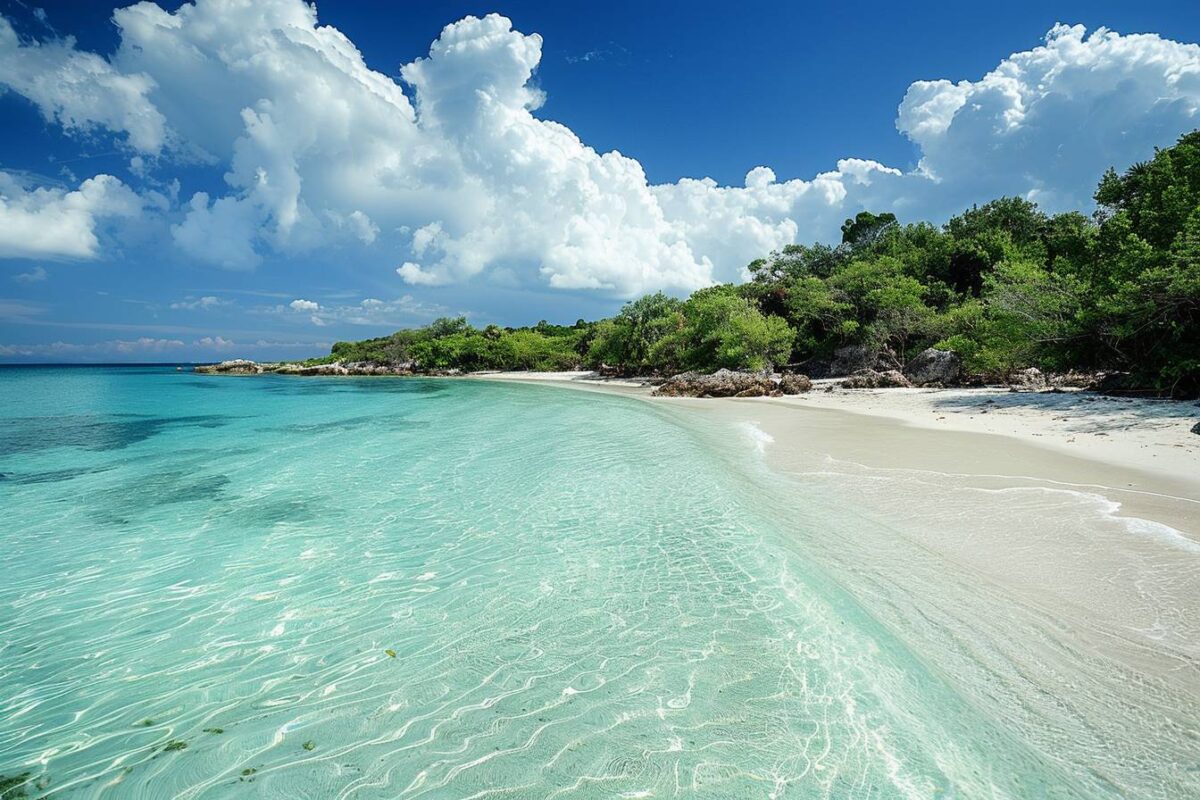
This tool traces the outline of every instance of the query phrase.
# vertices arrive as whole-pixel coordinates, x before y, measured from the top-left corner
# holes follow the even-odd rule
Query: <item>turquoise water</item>
[[[754,476],[761,463],[712,450],[660,407],[633,399],[534,386],[432,380],[208,377],[159,368],[16,368],[0,370],[0,487],[4,576],[0,584],[0,776],[26,775],[28,797],[540,798],[545,797],[882,798],[1075,797],[1063,773],[963,699],[803,554],[806,529],[783,528]]]

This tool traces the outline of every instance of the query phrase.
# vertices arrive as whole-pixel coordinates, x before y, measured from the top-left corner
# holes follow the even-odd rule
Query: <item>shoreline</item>
[[[754,409],[779,408],[886,421],[912,433],[924,431],[982,437],[981,442],[1014,441],[1032,449],[1027,457],[1036,462],[1038,455],[1053,454],[1074,461],[1092,462],[1115,474],[1135,473],[1135,479],[1109,485],[1113,491],[1168,495],[1197,503],[1196,516],[1200,520],[1200,435],[1190,433],[1190,427],[1200,421],[1200,403],[1162,399],[1110,397],[1082,390],[1054,392],[1013,392],[1001,387],[950,389],[840,389],[837,379],[817,379],[811,392],[780,397],[742,398],[651,398],[649,385],[638,379],[603,378],[589,371],[569,372],[492,372],[461,375],[460,379],[535,383],[637,396],[670,406],[703,409],[733,405],[754,417]],[[913,448],[901,454],[880,447],[864,466],[890,468],[912,461],[943,466],[955,453],[938,454],[934,448]],[[967,468],[977,472],[990,447],[982,453],[971,454]],[[1075,471],[1080,465],[1058,460],[1057,467]],[[906,444],[918,444],[910,435]]]
[[[734,462],[747,463],[798,556],[819,566],[960,695],[1069,772],[1085,766],[1113,787],[1135,786],[1139,771],[1096,754],[1113,754],[1151,765],[1180,786],[1194,784],[1193,766],[1200,758],[1194,719],[1200,718],[1200,515],[1200,469],[1171,472],[1196,459],[1200,441],[1182,422],[1200,415],[1192,403],[1105,399],[1090,393],[1013,394],[1003,390],[858,390],[769,398],[651,398],[647,388],[571,374],[555,376],[500,374],[473,378],[541,384],[618,394],[651,403]]]

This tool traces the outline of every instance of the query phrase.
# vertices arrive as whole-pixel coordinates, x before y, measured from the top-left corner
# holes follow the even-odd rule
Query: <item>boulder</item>
[[[1130,373],[1126,372],[1115,371],[1111,372],[1097,373],[1096,380],[1090,388],[1097,392],[1102,394],[1121,395],[1135,389],[1135,383]]]
[[[779,391],[785,395],[794,395],[809,392],[812,388],[812,382],[807,375],[789,372],[782,375],[779,381],[778,386]]]
[[[757,373],[742,372],[722,369],[712,374],[690,372],[678,374],[665,381],[653,391],[654,396],[679,397],[746,397],[770,395],[776,388],[774,381],[770,377]]]
[[[1092,387],[1098,380],[1096,373],[1071,370],[1065,373],[1053,373],[1046,376],[1047,385],[1054,388],[1070,388],[1083,389]]]
[[[1194,434],[1200,435],[1200,422],[1197,422],[1189,431]]]
[[[1026,369],[1017,371],[1011,374],[1007,381],[1009,387],[1017,391],[1035,392],[1045,390],[1047,386],[1047,381],[1045,376],[1038,368],[1031,367]]]
[[[902,373],[896,370],[886,370],[881,372],[873,369],[862,369],[840,382],[843,388],[863,388],[867,389],[886,388],[909,388],[913,385]]]
[[[833,359],[829,368],[829,375],[834,376],[848,376],[865,369],[872,369],[875,365],[875,356],[867,347],[860,345],[851,345],[839,348],[834,351]]]
[[[962,364],[961,358],[953,351],[928,348],[913,358],[904,368],[904,375],[912,385],[921,386],[936,383],[946,386],[955,384],[961,374]]]

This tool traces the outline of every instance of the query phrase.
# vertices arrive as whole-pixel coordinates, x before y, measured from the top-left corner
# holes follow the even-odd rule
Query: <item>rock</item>
[[[785,395],[794,395],[809,392],[812,388],[812,382],[807,375],[794,373],[784,373],[781,377],[778,384],[778,388],[781,393]]]
[[[1010,388],[1020,391],[1041,391],[1047,389],[1047,382],[1043,373],[1034,366],[1026,369],[1017,371],[1010,375],[1007,382]]]
[[[199,365],[194,368],[195,372],[207,374],[237,374],[250,375],[264,373],[265,367],[256,362],[244,359],[233,359],[210,365]]]
[[[868,389],[885,388],[909,388],[913,385],[899,370],[887,370],[882,372],[872,369],[862,369],[841,382],[842,388],[864,388]]]
[[[1189,431],[1194,434],[1200,435],[1200,422],[1197,422]]]
[[[1097,374],[1096,379],[1090,388],[1097,392],[1102,394],[1119,395],[1129,391],[1135,389],[1133,380],[1128,372],[1106,372]]]
[[[900,363],[895,354],[889,349],[877,350],[861,345],[850,345],[835,349],[833,359],[828,368],[828,375],[834,377],[851,375],[864,369],[871,369],[879,371],[885,371],[900,368]]]
[[[1073,388],[1080,389],[1089,388],[1097,382],[1098,378],[1097,373],[1081,372],[1072,370],[1065,373],[1053,374],[1046,377],[1047,384],[1055,388]]]
[[[904,374],[913,385],[922,386],[938,382],[944,386],[956,383],[961,373],[962,365],[961,358],[953,351],[928,348],[913,358],[904,368]]]
[[[875,359],[873,354],[864,346],[858,345],[852,345],[839,348],[835,351],[829,370],[831,376],[847,376],[865,369],[873,368]]]
[[[653,391],[653,395],[671,397],[742,397],[767,396],[777,389],[771,377],[760,374],[721,369],[711,375],[695,372],[679,373],[665,381]]]

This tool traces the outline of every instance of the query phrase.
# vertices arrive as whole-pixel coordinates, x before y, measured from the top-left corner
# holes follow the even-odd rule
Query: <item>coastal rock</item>
[[[785,395],[794,395],[809,392],[812,388],[812,382],[807,375],[795,373],[784,373],[781,377],[778,384],[778,388],[781,393]]]
[[[1100,394],[1121,395],[1133,391],[1137,388],[1129,372],[1114,371],[1110,372],[1098,373],[1095,381],[1091,388]]]
[[[1200,422],[1198,422],[1189,430],[1194,434],[1200,435]]]
[[[829,376],[848,376],[866,369],[885,371],[897,369],[901,366],[895,354],[889,349],[878,350],[861,345],[850,345],[836,349],[828,370]]]
[[[834,351],[834,356],[829,368],[830,376],[846,376],[874,366],[874,357],[865,346],[857,345],[852,345],[839,348]]]
[[[1096,373],[1074,371],[1072,370],[1065,373],[1050,374],[1046,379],[1048,385],[1056,389],[1072,388],[1083,389],[1092,387],[1098,380]]]
[[[775,382],[769,377],[758,373],[739,372],[726,369],[722,369],[712,374],[693,372],[682,373],[671,377],[654,390],[654,396],[679,397],[742,397],[767,396],[776,390]]]
[[[262,374],[266,369],[256,362],[244,359],[233,359],[210,365],[199,365],[194,368],[195,372],[207,374],[238,374],[245,375]]]
[[[946,386],[956,383],[961,373],[962,361],[958,354],[953,351],[928,348],[913,358],[904,368],[904,375],[913,385],[920,386],[936,383]]]
[[[881,372],[873,369],[862,369],[841,382],[842,388],[864,388],[868,389],[885,388],[909,388],[913,385],[899,370],[886,370]]]
[[[1038,368],[1031,367],[1026,369],[1017,371],[1010,375],[1007,382],[1009,387],[1017,391],[1035,392],[1045,390],[1047,386],[1047,381],[1045,376]]]

